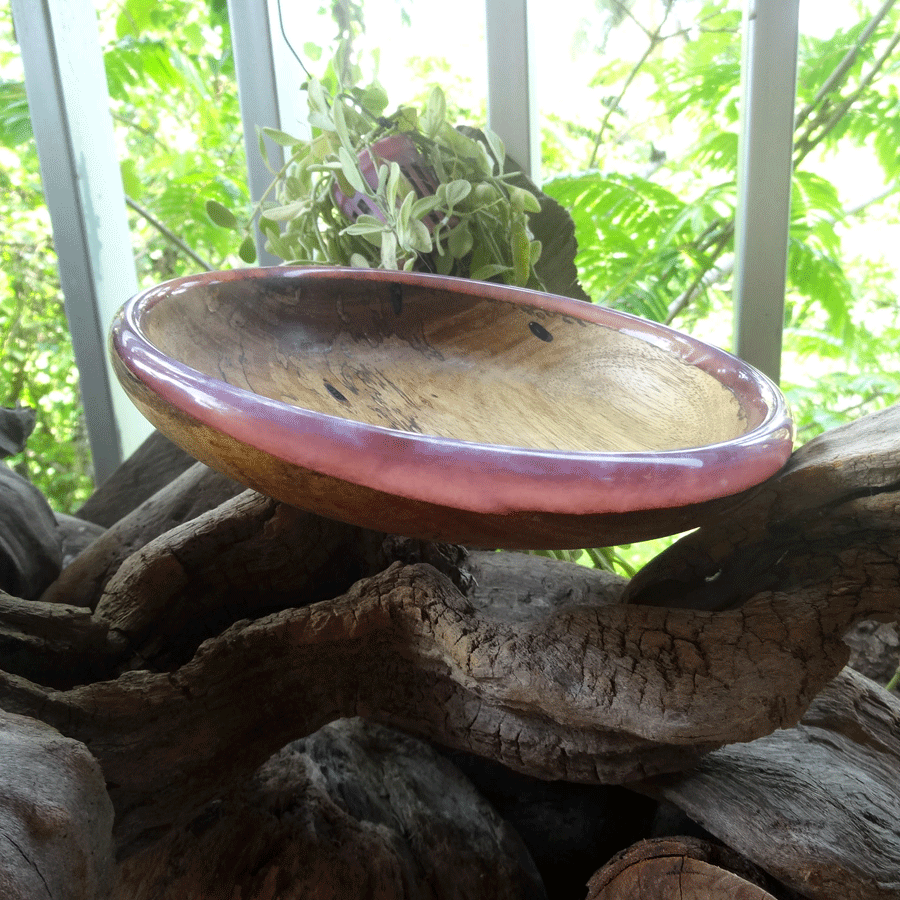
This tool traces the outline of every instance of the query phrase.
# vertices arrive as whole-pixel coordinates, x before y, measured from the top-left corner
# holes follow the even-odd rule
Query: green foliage
[[[169,0],[154,4],[128,0],[108,7],[101,21],[108,40],[104,55],[112,109],[118,137],[126,149],[121,171],[132,211],[132,224],[140,282],[150,284],[199,269],[222,268],[237,261],[229,237],[205,214],[205,201],[214,198],[222,207],[250,210],[245,177],[241,119],[235,84],[230,34],[225,6],[216,0],[203,4],[189,0]],[[177,235],[184,246],[177,244],[170,235]]]
[[[313,136],[306,141],[267,127],[262,130],[258,147],[274,178],[266,198],[259,206],[259,224],[269,252],[288,262],[427,271],[479,279],[499,279],[511,284],[543,287],[535,268],[542,248],[529,229],[529,217],[542,209],[535,192],[507,172],[505,148],[495,133],[454,128],[448,120],[448,104],[442,88],[433,87],[422,107],[403,106],[386,118],[387,96],[379,85],[343,88],[333,74],[339,67],[331,65],[331,90],[321,81],[311,78],[307,86]],[[205,210],[210,219],[222,228],[237,229],[237,217],[219,202],[210,199]],[[264,136],[287,150],[287,161],[277,171],[270,165]],[[250,258],[246,237],[241,247]]]
[[[55,256],[48,232],[48,225],[40,185],[31,179],[16,184],[5,167],[0,168],[0,215],[4,224],[0,242],[0,406],[13,407],[19,403],[32,407],[36,413],[36,427],[24,451],[7,460],[17,472],[40,486],[56,509],[68,511],[85,499],[92,488],[89,451],[81,420],[78,381],[57,278]]]
[[[132,231],[140,281],[146,285],[189,272],[226,265],[231,261],[231,241],[204,214],[204,198],[214,196],[232,208],[243,203],[249,210],[239,116],[225,0],[211,0],[206,4],[177,0],[149,4],[139,0],[109,4],[100,14],[111,107],[123,155],[122,180],[132,203]],[[91,462],[82,418],[77,374],[62,301],[48,215],[43,198],[28,109],[8,8],[0,9],[0,64],[8,78],[0,83],[0,215],[4,224],[0,241],[0,404],[10,406],[21,401],[37,410],[37,426],[24,452],[8,460],[12,466],[35,483],[61,512],[74,511],[92,490]],[[189,217],[206,222],[185,228]]]

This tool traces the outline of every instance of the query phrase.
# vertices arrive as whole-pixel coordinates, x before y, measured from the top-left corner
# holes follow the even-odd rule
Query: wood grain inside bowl
[[[610,452],[655,452],[727,442],[747,432],[748,416],[733,392],[711,375],[669,351],[615,329],[557,312],[415,284],[345,280],[339,282],[259,280],[251,294],[237,281],[214,282],[171,295],[148,310],[144,320],[145,335],[161,352],[209,376],[249,392],[305,409],[399,431],[495,445],[565,451]]]

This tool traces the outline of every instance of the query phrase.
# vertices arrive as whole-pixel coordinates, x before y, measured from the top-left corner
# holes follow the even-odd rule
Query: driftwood
[[[99,487],[76,513],[80,519],[109,528],[157,492],[168,486],[176,477],[195,465],[195,460],[158,431],[153,431],[134,453]]]
[[[732,747],[793,726],[849,658],[841,636],[858,619],[895,619],[899,606],[900,409],[893,409],[817,439],[796,453],[782,472],[650,565],[632,581],[531,556],[476,553],[400,540],[317,518],[246,491],[191,519],[172,511],[189,508],[193,475],[147,503],[144,527],[127,520],[100,537],[35,604],[7,596],[0,605],[3,640],[0,709],[41,720],[88,747],[102,769],[115,812],[114,841],[123,859],[193,821],[212,802],[249,778],[278,749],[338,718],[361,716],[533,776],[583,783],[632,783],[705,765]],[[855,897],[887,897],[862,879]]]
[[[184,898],[220,896],[224,884],[243,900],[305,900],[310,897],[442,900],[466,900],[485,896],[497,900],[547,900],[543,884],[516,834],[455,768],[421,742],[356,719],[329,725],[308,738],[290,744],[267,762],[242,789],[223,801],[215,801],[184,828],[173,832],[157,845],[134,856],[121,867],[114,900],[180,900]]]
[[[726,897],[730,900],[776,900],[765,888],[767,880],[763,873],[751,869],[742,858],[720,846],[689,838],[645,840],[610,860],[590,881],[587,900],[645,900],[649,898],[688,897],[694,900],[718,900]]]
[[[863,900],[900,897],[900,827],[897,798],[900,794],[900,700],[851,670],[845,670],[818,695],[797,727],[781,731],[748,744],[730,746],[711,753],[689,772],[648,780],[640,789],[674,802],[716,836],[797,891],[815,900]]]
[[[112,808],[99,767],[84,746],[40,722],[0,711],[0,896],[5,900],[82,900],[106,896],[113,883]]]
[[[0,589],[12,592],[26,599],[36,598],[46,586],[54,580],[62,568],[63,554],[58,534],[56,517],[47,502],[37,489],[5,464],[0,462]]]

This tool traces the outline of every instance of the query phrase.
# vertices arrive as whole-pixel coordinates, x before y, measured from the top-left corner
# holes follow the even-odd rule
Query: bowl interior
[[[741,400],[732,383],[707,371],[662,338],[647,339],[637,327],[622,329],[617,318],[584,303],[585,319],[549,305],[532,305],[454,289],[441,280],[418,283],[347,276],[302,280],[274,276],[201,282],[165,293],[145,309],[141,324],[146,338],[170,358],[235,387],[303,409],[397,431],[479,443],[555,451],[618,452],[660,452],[729,442],[756,427],[764,412]]]

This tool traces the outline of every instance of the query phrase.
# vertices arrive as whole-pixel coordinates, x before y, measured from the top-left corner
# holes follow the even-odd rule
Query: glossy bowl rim
[[[126,302],[113,323],[110,348],[129,373],[160,399],[201,424],[285,462],[326,476],[414,500],[489,514],[540,513],[587,515],[680,507],[736,494],[760,483],[783,467],[792,450],[793,426],[784,396],[764,374],[727,352],[658,323],[582,301],[512,286],[428,274],[325,266],[282,266],[237,269],[183,276],[143,290]],[[489,300],[499,300],[578,318],[616,330],[670,352],[699,367],[737,393],[743,408],[755,409],[761,420],[738,439],[696,447],[654,452],[561,451],[488,444],[394,430],[299,407],[232,386],[167,356],[149,341],[142,326],[142,316],[169,295],[195,286],[273,278],[341,281],[349,278],[427,286]]]

